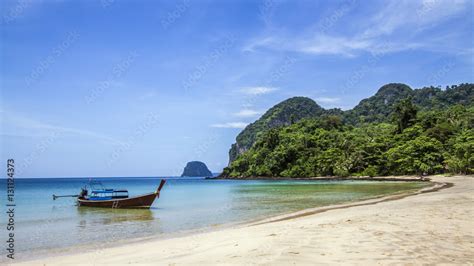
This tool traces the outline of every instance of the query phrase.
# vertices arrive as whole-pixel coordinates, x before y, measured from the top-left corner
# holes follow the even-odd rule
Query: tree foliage
[[[337,114],[303,119],[293,124],[271,129],[261,134],[250,149],[236,158],[224,171],[224,176],[240,177],[263,176],[296,177],[364,175],[362,176],[417,174],[459,173],[470,174],[474,173],[474,159],[472,154],[474,147],[474,108],[467,105],[456,105],[449,107],[417,110],[408,97],[407,99],[394,104],[394,120],[383,122],[360,123],[355,126]]]
[[[416,106],[412,103],[412,99],[413,98],[409,97],[398,102],[395,106],[393,115],[396,123],[398,127],[398,133],[404,132],[403,131],[403,130],[413,124],[416,118],[417,113],[417,109]]]
[[[251,148],[260,136],[270,129],[288,126],[304,119],[313,118],[317,119],[328,118],[323,128],[331,127],[335,128],[350,125],[358,127],[368,123],[397,123],[399,134],[404,129],[411,126],[417,111],[441,111],[455,105],[460,105],[459,108],[469,106],[474,102],[474,84],[468,83],[458,85],[448,86],[443,90],[439,87],[426,87],[419,89],[412,89],[407,85],[399,83],[390,83],[381,87],[375,95],[363,100],[351,110],[343,111],[339,109],[324,109],[311,99],[304,97],[294,97],[286,100],[269,109],[262,117],[247,126],[237,137],[229,152],[229,162],[233,161],[240,155]],[[450,134],[449,125],[444,123],[431,130],[432,134],[443,133],[446,138]],[[437,120],[436,113],[430,113],[432,120]],[[400,117],[394,117],[398,111],[403,111]],[[430,124],[433,121],[425,121]]]
[[[317,117],[327,112],[313,100],[306,97],[292,97],[272,107],[259,119],[253,123],[249,124],[237,137],[236,142],[231,148],[229,152],[230,161],[233,161],[238,155],[247,150],[253,145],[258,137],[265,132],[273,128],[290,125],[304,118]],[[336,110],[326,110],[330,113],[334,113]]]

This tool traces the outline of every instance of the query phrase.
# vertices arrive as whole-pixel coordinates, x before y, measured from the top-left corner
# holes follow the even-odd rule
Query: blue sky
[[[19,177],[103,176],[150,176],[179,175],[188,160],[202,160],[212,171],[219,172],[228,163],[228,151],[236,136],[246,124],[255,121],[266,109],[291,96],[309,96],[324,107],[350,109],[362,99],[373,95],[381,85],[392,82],[403,82],[414,88],[432,85],[443,86],[473,81],[473,1],[366,1],[356,0],[334,1],[291,1],[279,0],[249,1],[136,1],[114,0],[84,1],[8,1],[2,1],[1,42],[1,159],[15,158]]]

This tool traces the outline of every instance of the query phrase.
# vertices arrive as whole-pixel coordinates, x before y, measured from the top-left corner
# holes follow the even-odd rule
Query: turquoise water
[[[243,222],[317,206],[324,206],[408,190],[418,189],[426,185],[425,183],[407,182],[334,181],[266,181],[214,180],[173,178],[169,179],[162,191],[160,198],[156,200],[152,208],[148,210],[104,209],[77,207],[73,198],[63,198],[53,201],[52,194],[77,194],[82,186],[88,182],[89,178],[32,178],[15,180],[16,189],[15,194],[15,249],[17,258],[24,258],[31,255],[49,252],[53,249],[66,248],[78,245],[86,245],[90,247],[102,247],[110,243],[135,238],[155,236],[163,236],[196,230],[204,230],[232,223]],[[95,180],[100,180],[107,188],[128,189],[131,196],[155,191],[161,178],[100,178]],[[6,180],[0,180],[2,204],[2,213],[6,213]],[[1,238],[6,240],[6,216],[2,215]],[[6,252],[2,246],[2,253]]]

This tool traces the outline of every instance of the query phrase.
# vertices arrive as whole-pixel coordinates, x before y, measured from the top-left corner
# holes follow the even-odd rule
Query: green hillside
[[[292,105],[303,99],[311,107],[307,110],[293,108],[284,109],[285,122],[276,125],[268,122],[274,111],[280,109],[282,102],[271,109],[260,119],[253,123],[260,126],[249,126],[237,137],[247,136],[250,127],[253,140],[246,143],[248,148],[236,156],[224,171],[223,176],[238,177],[265,176],[299,177],[318,176],[380,175],[453,173],[474,173],[474,159],[472,153],[474,146],[474,127],[473,84],[463,84],[442,89],[430,87],[414,90],[403,84],[386,84],[373,96],[360,102],[354,109],[343,112],[335,110],[324,110],[307,98],[298,97],[293,100]],[[291,111],[304,114],[296,118]]]
[[[369,122],[385,122],[390,120],[389,116],[394,110],[395,104],[399,101],[406,98],[411,97],[414,103],[420,110],[427,109],[439,109],[448,107],[456,104],[467,105],[473,102],[474,98],[473,89],[473,84],[463,84],[451,86],[443,90],[435,87],[428,87],[412,90],[408,85],[397,83],[391,83],[381,87],[375,95],[363,100],[351,110],[347,111],[344,116],[347,122],[354,124]]]
[[[286,126],[298,121],[304,118],[315,117],[325,112],[326,111],[313,100],[305,97],[293,97],[278,104],[269,109],[261,118],[247,126],[236,138],[236,143],[232,145],[231,149],[229,152],[230,161],[233,161],[236,157],[249,149],[260,135],[269,129],[277,127]]]

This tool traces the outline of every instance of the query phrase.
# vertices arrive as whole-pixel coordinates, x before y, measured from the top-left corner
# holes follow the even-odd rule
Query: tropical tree
[[[396,123],[398,127],[398,133],[404,132],[402,131],[413,124],[414,124],[416,117],[417,113],[417,109],[416,107],[412,102],[412,98],[410,97],[404,99],[400,101],[395,105],[394,116]]]

